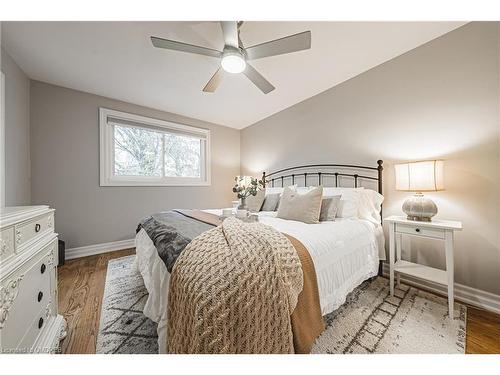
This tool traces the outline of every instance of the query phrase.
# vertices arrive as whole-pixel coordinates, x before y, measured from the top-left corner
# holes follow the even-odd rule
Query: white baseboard
[[[490,311],[500,314],[500,295],[495,294],[477,289],[462,284],[454,283],[455,300]],[[402,274],[400,275],[401,281],[407,284],[433,292],[447,297],[447,287],[437,283]],[[389,277],[389,265],[384,262],[383,265],[383,275]]]
[[[66,255],[65,259],[67,260],[89,256],[114,251],[127,249],[135,247],[135,239],[129,239],[127,240],[117,241],[86,246],[68,249],[66,249]]]

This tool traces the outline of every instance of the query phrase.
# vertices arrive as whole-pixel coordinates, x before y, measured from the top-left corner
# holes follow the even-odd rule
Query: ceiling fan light
[[[246,67],[246,63],[243,57],[237,54],[227,54],[222,57],[221,64],[222,68],[226,71],[230,73],[240,73],[244,71]]]

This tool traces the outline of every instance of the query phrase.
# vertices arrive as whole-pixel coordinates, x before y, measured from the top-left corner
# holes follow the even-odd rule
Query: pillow
[[[282,187],[265,187],[266,195],[274,194],[278,194],[277,193],[281,195],[283,192],[284,188]]]
[[[336,217],[343,218],[359,218],[359,210],[362,204],[362,193],[365,189],[363,187],[355,188],[344,188],[340,187],[334,188],[330,187],[324,189],[324,196],[327,197],[338,195],[341,195],[337,211]]]
[[[335,219],[339,203],[341,197],[342,196],[338,195],[336,196],[328,197],[324,197],[322,200],[319,220],[322,221],[334,221]]]
[[[261,208],[261,211],[276,211],[277,208],[280,202],[280,199],[281,193],[275,193],[271,194],[266,194],[263,204]]]
[[[298,194],[296,187],[292,187],[286,187],[283,192],[279,205],[277,215],[278,218],[303,222],[309,224],[319,223],[319,220],[323,191],[321,186],[315,188],[304,194]]]
[[[300,187],[296,185],[293,186],[297,186],[296,191],[300,194],[304,194],[310,191],[316,187],[314,186]]]
[[[266,193],[265,189],[260,189],[255,196],[250,195],[250,196],[246,198],[246,205],[248,210],[252,212],[258,212],[260,211],[265,199],[265,195]]]
[[[365,189],[362,194],[362,204],[359,210],[359,217],[362,219],[368,220],[376,224],[381,224],[381,215],[380,217],[381,206],[384,200],[384,196],[373,190],[369,189]]]

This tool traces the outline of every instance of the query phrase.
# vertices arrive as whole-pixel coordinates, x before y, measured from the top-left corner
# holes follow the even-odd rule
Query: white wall
[[[5,76],[5,161],[5,205],[28,205],[31,203],[30,180],[31,169],[30,164],[30,141],[29,137],[30,133],[29,110],[29,79],[2,47],[1,52],[1,69]]]
[[[499,23],[472,23],[443,36],[318,95],[244,129],[241,133],[241,153],[242,173],[258,175],[264,170],[271,171],[282,167],[319,162],[356,163],[376,166],[376,159],[384,159],[384,191],[386,198],[383,215],[402,214],[400,206],[410,193],[395,192],[393,164],[400,161],[439,158],[445,159],[445,175],[446,191],[429,194],[439,207],[438,218],[463,220],[464,231],[456,236],[456,281],[460,283],[500,295],[500,193],[499,56]],[[405,255],[434,266],[444,267],[444,255],[441,248],[426,243],[413,243],[412,253]]]

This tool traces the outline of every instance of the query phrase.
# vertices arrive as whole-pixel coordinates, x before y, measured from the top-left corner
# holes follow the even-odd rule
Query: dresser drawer
[[[35,315],[35,316],[29,325],[27,330],[19,343],[18,342],[16,353],[31,353],[32,346],[38,336],[47,325],[51,316],[46,313],[46,308],[41,308]]]
[[[0,259],[2,260],[6,259],[12,255],[14,254],[14,227],[10,227],[0,231]]]
[[[0,312],[0,331],[2,348],[17,348],[34,319],[39,315],[41,310],[47,311],[48,315],[53,315],[53,292],[56,286],[51,284],[55,278],[54,255],[57,243],[57,238],[46,246],[23,267],[3,280],[0,286],[1,301]]]
[[[16,250],[25,243],[37,237],[41,237],[42,235],[53,231],[54,225],[54,212],[50,212],[39,216],[26,222],[21,223],[15,226],[15,230]]]
[[[408,225],[396,223],[395,232],[400,233],[411,234],[416,235],[439,239],[444,239],[445,237],[444,231],[440,229],[431,228],[427,227],[420,227],[416,225]]]

